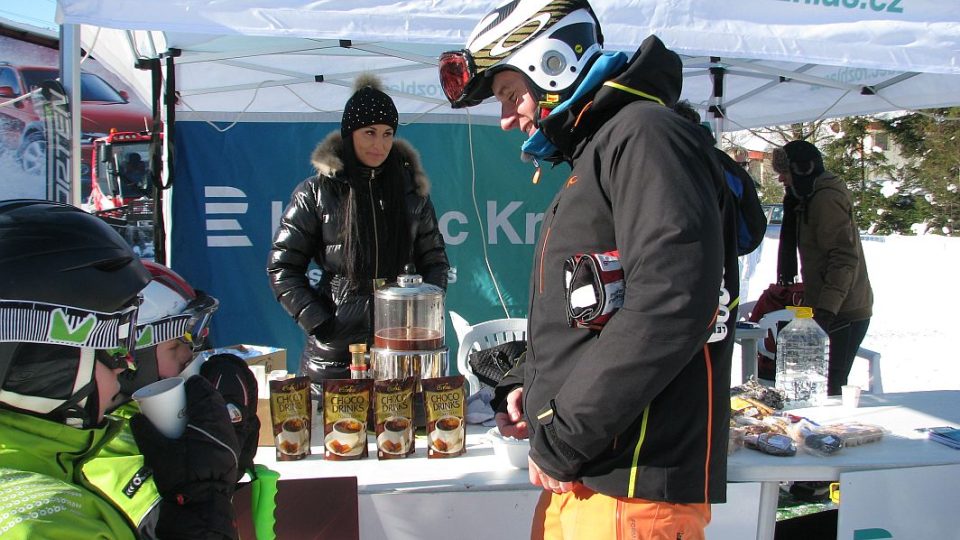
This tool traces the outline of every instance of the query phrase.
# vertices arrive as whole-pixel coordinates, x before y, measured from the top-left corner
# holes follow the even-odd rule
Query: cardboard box
[[[231,353],[240,357],[246,361],[248,365],[264,365],[266,373],[276,370],[286,370],[286,349],[276,347],[241,344],[224,347],[219,347],[206,352],[211,355],[222,353]]]
[[[242,344],[237,344],[213,349],[203,352],[208,356],[223,353],[230,353],[239,356],[250,366],[263,366],[266,375],[275,370],[286,370],[286,349],[276,347]],[[265,380],[259,390],[260,399],[258,399],[257,414],[261,424],[259,433],[258,446],[274,446],[274,439],[270,412],[269,389]]]
[[[257,408],[257,415],[260,421],[260,426],[258,442],[258,446],[267,446],[272,447],[275,445],[270,410],[270,400],[267,398],[259,398]]]

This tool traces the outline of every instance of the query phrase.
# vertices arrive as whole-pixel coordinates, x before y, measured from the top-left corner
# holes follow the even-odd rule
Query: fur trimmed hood
[[[339,131],[333,131],[324,140],[320,142],[311,154],[311,162],[318,175],[333,178],[343,170],[344,164],[340,156],[343,148],[342,138]],[[409,143],[403,139],[395,138],[393,144],[404,163],[412,170],[417,189],[417,195],[426,196],[430,193],[430,182],[423,168],[418,151]]]

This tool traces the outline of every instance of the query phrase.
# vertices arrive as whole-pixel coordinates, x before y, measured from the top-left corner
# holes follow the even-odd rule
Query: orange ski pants
[[[595,492],[576,482],[573,491],[561,494],[543,491],[536,507],[531,532],[531,540],[705,540],[704,530],[711,519],[710,504],[679,504],[624,497],[611,497]]]

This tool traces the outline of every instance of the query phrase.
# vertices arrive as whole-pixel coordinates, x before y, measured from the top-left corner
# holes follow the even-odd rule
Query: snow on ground
[[[867,267],[875,298],[874,313],[863,347],[880,353],[884,392],[903,392],[925,390],[960,390],[960,356],[953,350],[950,339],[955,336],[960,337],[960,329],[953,326],[955,316],[960,315],[960,287],[957,282],[957,270],[960,266],[960,239],[935,236],[863,236],[863,244]],[[745,301],[755,300],[776,277],[777,231],[771,230],[762,245],[758,263],[741,298]],[[851,374],[851,383],[866,386],[866,361],[858,358]],[[739,365],[734,365],[734,372],[739,374]]]

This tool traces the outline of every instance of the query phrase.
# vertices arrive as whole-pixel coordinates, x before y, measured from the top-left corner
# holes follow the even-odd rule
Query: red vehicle
[[[113,131],[108,135],[94,140],[89,158],[89,167],[92,177],[88,202],[85,208],[94,213],[109,223],[126,238],[138,256],[152,260],[154,255],[154,236],[153,217],[154,207],[150,150],[151,136],[149,132],[123,132]]]
[[[130,101],[127,93],[116,89],[99,76],[83,71],[80,76],[81,114],[81,139],[82,155],[89,156],[94,140],[108,135],[111,129],[130,132],[135,132],[145,129],[152,116],[151,111],[144,105]],[[36,174],[44,174],[46,163],[46,143],[43,120],[29,97],[9,106],[0,107],[0,151],[12,152],[25,171]],[[15,99],[29,93],[44,81],[59,78],[57,67],[41,66],[20,66],[0,61],[0,100],[5,101]],[[85,162],[81,164],[81,177],[84,184],[90,181],[89,165]],[[83,194],[89,189],[84,185]]]
[[[88,203],[91,211],[100,212],[130,205],[134,201],[146,198],[152,198],[150,159],[150,147],[151,135],[147,132],[123,132],[115,131],[106,136],[95,139],[90,153],[92,178]]]

